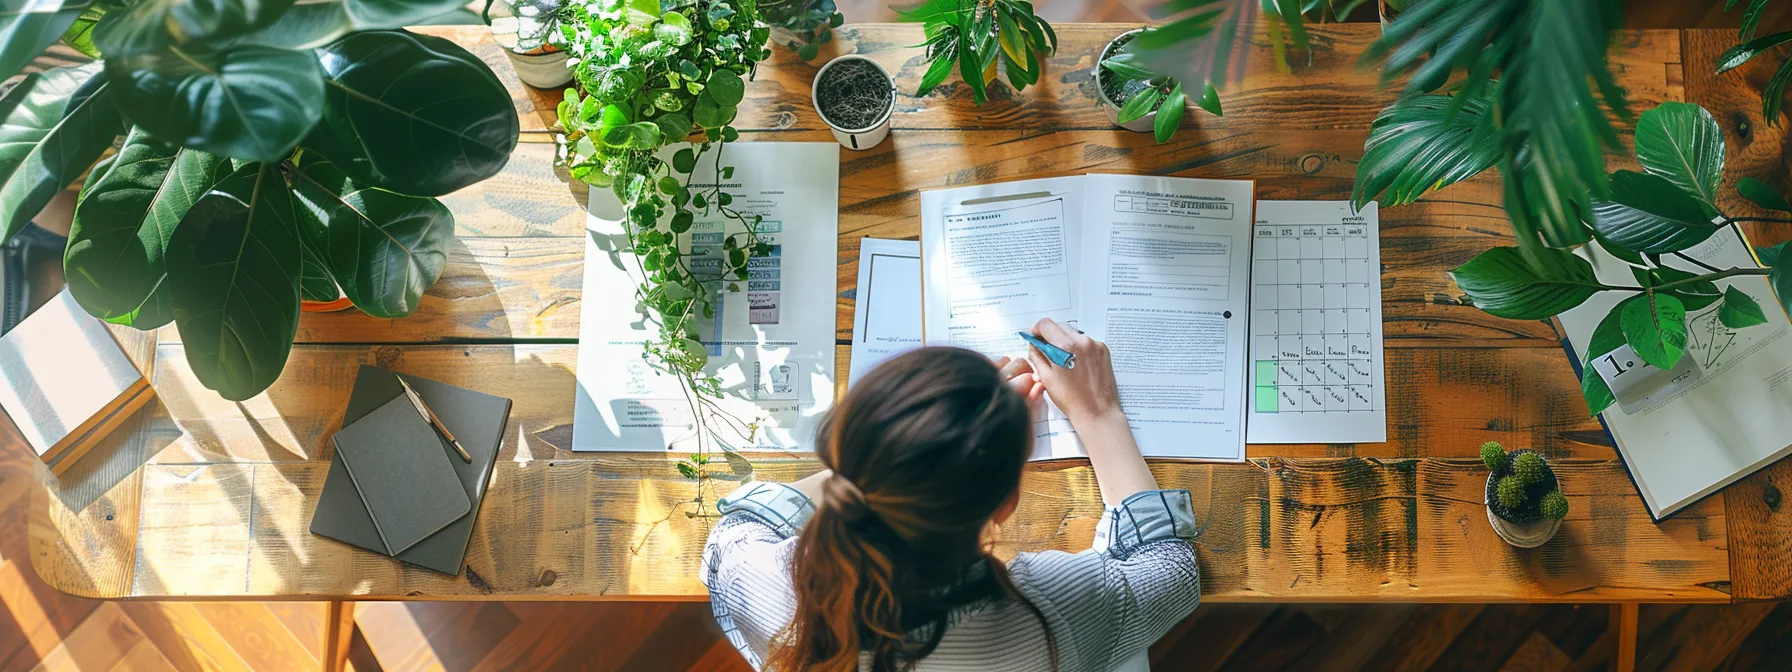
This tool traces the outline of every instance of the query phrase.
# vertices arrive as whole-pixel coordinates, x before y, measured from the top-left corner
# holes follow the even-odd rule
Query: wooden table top
[[[556,94],[522,88],[483,27],[430,28],[475,50],[506,79],[524,116],[525,140],[502,175],[448,197],[459,235],[448,269],[411,319],[379,321],[356,312],[304,316],[286,373],[268,392],[245,403],[226,402],[197,384],[173,327],[154,334],[121,333],[128,350],[151,372],[160,400],[59,481],[40,468],[30,512],[31,560],[45,582],[69,593],[105,598],[594,599],[704,599],[696,571],[716,498],[735,482],[686,480],[666,454],[573,454],[570,446],[582,268],[583,188],[555,174],[550,133]],[[1465,305],[1444,272],[1489,247],[1512,243],[1492,171],[1415,205],[1382,210],[1381,223],[1390,441],[1380,445],[1252,445],[1245,465],[1155,464],[1162,484],[1191,490],[1206,531],[1198,544],[1205,597],[1217,601],[1718,601],[1792,596],[1792,510],[1780,511],[1780,491],[1792,487],[1792,466],[1776,465],[1658,524],[1652,523],[1598,422],[1589,418],[1567,358],[1547,324],[1496,319]],[[1313,62],[1280,74],[1261,43],[1243,83],[1227,88],[1224,119],[1194,111],[1168,145],[1111,127],[1091,97],[1094,56],[1125,24],[1060,26],[1061,46],[1040,86],[973,108],[963,84],[951,83],[926,100],[899,94],[891,140],[867,152],[841,151],[838,334],[850,338],[859,237],[917,238],[920,189],[1094,171],[1256,179],[1259,198],[1347,199],[1369,123],[1392,97],[1355,63],[1378,30],[1370,24],[1312,26]],[[515,407],[462,575],[449,578],[307,533],[356,367],[364,362],[511,397]],[[1613,61],[1639,112],[1667,99],[1698,101],[1717,115],[1730,146],[1726,181],[1752,174],[1784,189],[1783,132],[1761,124],[1758,97],[1772,63],[1718,79],[1707,73],[1734,33],[1714,30],[1624,32]],[[856,51],[880,61],[912,92],[923,68],[918,25],[845,26],[816,63],[802,63],[780,48],[750,85],[737,122],[745,141],[832,139],[809,104],[808,81],[827,56]],[[1552,459],[1571,503],[1571,515],[1554,541],[1528,552],[1502,544],[1485,520],[1476,448],[1487,439],[1537,449]],[[1101,507],[1086,462],[1037,464],[1025,475],[1021,510],[1003,530],[999,551],[1087,548]],[[788,481],[818,468],[812,459],[755,455],[758,477]],[[1751,210],[1726,184],[1724,208]],[[839,345],[839,378],[845,379],[847,346]],[[1634,163],[1614,153],[1614,169]]]

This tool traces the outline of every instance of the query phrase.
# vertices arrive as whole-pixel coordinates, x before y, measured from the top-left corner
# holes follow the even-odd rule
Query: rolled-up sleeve
[[[1022,554],[1011,566],[1017,586],[1045,612],[1055,632],[1068,634],[1069,642],[1059,641],[1060,653],[1079,664],[1072,669],[1108,669],[1144,650],[1200,604],[1199,568],[1191,541],[1198,535],[1190,494],[1184,490],[1158,490],[1137,493],[1103,512],[1092,549],[1076,554],[1053,552]]]
[[[790,621],[794,612],[794,595],[788,572],[791,547],[796,534],[813,514],[814,506],[808,497],[790,486],[768,482],[748,482],[718,502],[721,518],[710,531],[699,573],[710,593],[712,608],[721,630],[755,669],[761,667],[771,639]]]

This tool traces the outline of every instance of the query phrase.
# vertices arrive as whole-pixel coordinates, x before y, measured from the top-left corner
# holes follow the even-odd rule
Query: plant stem
[[[1722,272],[1720,269],[1704,263],[1681,252],[1672,252],[1673,255],[1686,261],[1696,265],[1708,271],[1715,273]]]
[[[1764,276],[1770,273],[1772,269],[1758,268],[1733,268],[1722,271],[1673,281],[1649,288],[1656,291],[1668,289],[1676,286],[1690,284],[1705,281],[1711,281],[1738,276]]]

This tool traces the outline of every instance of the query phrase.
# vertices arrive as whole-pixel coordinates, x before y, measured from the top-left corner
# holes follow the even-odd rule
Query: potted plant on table
[[[895,89],[893,81],[887,72],[873,60],[859,55],[844,55],[825,64],[816,75],[812,89],[813,104],[840,144],[854,150],[870,149],[887,138],[893,113]]]
[[[564,85],[573,78],[567,67],[568,54],[557,44],[561,32],[560,23],[564,11],[561,0],[487,0],[482,15],[522,82],[535,88],[552,88]],[[493,17],[490,12],[495,3],[506,9],[506,16]]]
[[[1045,60],[1057,49],[1057,38],[1050,24],[1035,14],[1032,3],[1025,0],[928,0],[916,8],[898,12],[903,20],[923,23],[926,36],[925,55],[929,64],[915,95],[925,96],[949,77],[956,66],[972,93],[973,103],[979,106],[986,101],[988,88],[1001,75],[1018,92],[1039,81]]]
[[[1139,132],[1152,131],[1158,144],[1167,142],[1177,129],[1185,113],[1187,98],[1180,81],[1157,73],[1142,65],[1136,54],[1120,51],[1124,46],[1148,29],[1135,29],[1119,35],[1105,47],[1093,75],[1099,99],[1110,120],[1124,129]],[[1205,85],[1197,105],[1217,116],[1224,116],[1215,90],[1210,82]]]
[[[0,142],[16,149],[0,166],[0,243],[13,235],[57,194],[86,172],[64,258],[65,273],[76,300],[95,317],[145,330],[175,323],[198,381],[227,399],[243,401],[263,391],[280,376],[297,332],[301,300],[347,300],[374,317],[407,316],[442,272],[454,229],[453,215],[435,198],[487,178],[504,167],[517,140],[518,119],[507,92],[481,60],[446,40],[396,30],[460,10],[459,0],[431,0],[403,3],[229,3],[224,9],[181,3],[56,3],[60,11],[15,13],[0,58],[0,76],[10,76],[59,38],[101,61],[28,74],[0,100]],[[94,166],[120,135],[126,138],[116,154]]]
[[[1486,487],[1485,500],[1490,524],[1499,536],[1511,545],[1522,548],[1532,548],[1542,545],[1555,535],[1568,511],[1568,502],[1561,490],[1555,474],[1541,455],[1529,450],[1506,452],[1498,442],[1486,442],[1480,448],[1481,458],[1490,471]]]
[[[559,157],[572,177],[611,191],[621,208],[624,231],[642,282],[634,292],[658,334],[644,346],[644,357],[655,369],[677,377],[687,394],[697,426],[698,453],[678,467],[687,476],[700,476],[712,444],[733,460],[732,441],[750,442],[757,427],[745,422],[743,436],[731,436],[734,423],[715,419],[728,414],[714,409],[713,400],[723,394],[719,377],[707,370],[708,351],[698,340],[700,322],[715,318],[719,290],[736,291],[746,282],[750,260],[771,250],[757,232],[761,216],[739,212],[721,183],[735,174],[724,162],[723,150],[740,135],[731,124],[757,62],[766,57],[769,32],[750,0],[584,0],[568,4],[567,32],[577,89],[568,89],[557,111],[564,130]],[[741,230],[722,239],[726,253],[718,268],[695,268],[681,240],[699,216],[725,219]],[[691,183],[699,162],[709,162],[721,178],[707,185]],[[685,143],[666,160],[661,149]]]
[[[844,17],[837,9],[834,0],[766,0],[758,3],[758,10],[764,21],[769,25],[771,38],[774,43],[790,48],[801,60],[808,61],[814,59],[819,53],[819,46],[832,40],[832,29],[840,27],[844,21]]]

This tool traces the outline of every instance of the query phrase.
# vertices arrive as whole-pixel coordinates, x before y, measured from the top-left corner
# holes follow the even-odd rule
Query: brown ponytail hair
[[[987,599],[1016,598],[1033,612],[1046,636],[1056,669],[1057,651],[1041,611],[1012,587],[1002,563],[986,552],[980,535],[995,512],[1015,493],[1032,442],[1030,417],[1024,399],[1009,388],[989,359],[968,350],[934,347],[908,352],[884,363],[860,380],[820,425],[816,455],[835,474],[824,482],[821,503],[795,544],[792,572],[797,605],[792,624],[774,640],[767,669],[785,672],[857,670],[862,650],[869,653],[873,672],[905,670],[938,647],[953,609]]]

